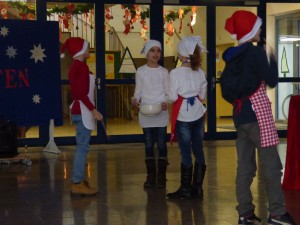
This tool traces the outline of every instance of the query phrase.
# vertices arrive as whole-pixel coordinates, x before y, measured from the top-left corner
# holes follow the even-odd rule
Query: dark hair
[[[196,71],[197,70],[200,68],[202,61],[201,53],[201,49],[199,45],[196,45],[196,47],[194,51],[193,55],[190,55],[191,67],[191,69]]]

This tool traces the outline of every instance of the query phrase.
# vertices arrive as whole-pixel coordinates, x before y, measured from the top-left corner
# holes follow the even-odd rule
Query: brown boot
[[[98,192],[95,188],[91,187],[87,181],[81,181],[80,183],[76,184],[72,183],[71,192],[72,194],[81,195],[87,195],[85,196],[92,195],[96,195]]]

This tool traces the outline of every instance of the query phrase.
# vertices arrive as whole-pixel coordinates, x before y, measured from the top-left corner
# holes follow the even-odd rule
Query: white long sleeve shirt
[[[170,102],[174,102],[178,99],[178,95],[182,96],[184,99],[181,106],[177,120],[187,122],[194,121],[202,117],[206,111],[206,109],[197,97],[193,106],[187,103],[187,98],[191,97],[195,97],[199,96],[200,99],[203,100],[205,99],[207,90],[207,81],[205,76],[205,72],[201,69],[197,71],[193,71],[190,67],[179,67],[174,69],[170,73],[170,86],[168,94],[169,100]]]
[[[134,97],[142,104],[159,104],[163,102],[167,102],[168,98],[167,96],[169,85],[169,73],[167,69],[161,66],[154,68],[148,67],[147,65],[143,65],[137,69],[135,77],[136,86],[135,87]],[[146,116],[139,112],[139,123],[142,128],[153,127],[163,127],[167,126],[169,121],[169,117],[168,110],[163,111],[159,114],[151,116]]]

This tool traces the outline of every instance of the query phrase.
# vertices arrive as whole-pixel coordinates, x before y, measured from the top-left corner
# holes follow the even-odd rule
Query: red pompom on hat
[[[232,39],[237,39],[239,44],[247,41],[251,39],[255,36],[257,32],[260,28],[262,24],[262,19],[253,13],[249,11],[240,10],[235,12],[234,12],[231,17],[226,20],[225,28],[231,35]]]
[[[89,43],[85,40],[81,38],[77,37],[72,37],[68,39],[67,39],[63,45],[62,44],[61,51],[61,58],[64,58],[64,53],[66,49],[69,53],[70,53],[73,58],[75,58],[81,55],[85,52],[89,45]]]

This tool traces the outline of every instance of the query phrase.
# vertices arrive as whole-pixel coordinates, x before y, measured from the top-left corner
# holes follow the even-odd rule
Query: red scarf
[[[173,139],[175,141],[177,140],[175,132],[176,123],[179,113],[181,106],[182,103],[184,98],[182,96],[178,96],[178,99],[174,102],[172,106],[171,121],[171,131],[170,138],[170,142],[171,146],[172,144]]]
[[[176,122],[178,117],[181,106],[184,98],[182,96],[178,95],[178,99],[174,102],[172,106],[171,121],[171,130],[170,139],[170,143],[172,146],[172,141],[176,141],[177,139],[175,130],[176,126]],[[201,101],[198,95],[197,98]]]

